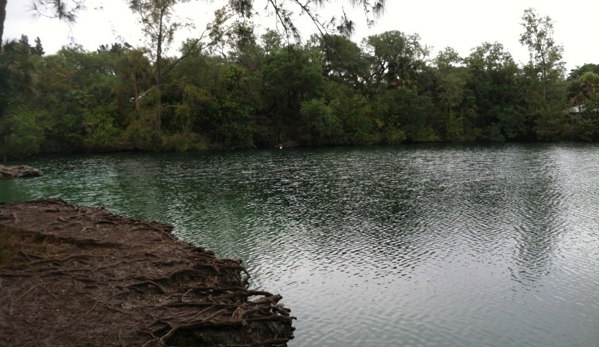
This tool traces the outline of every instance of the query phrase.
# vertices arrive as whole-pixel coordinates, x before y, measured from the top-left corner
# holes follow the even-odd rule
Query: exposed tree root
[[[288,310],[279,303],[282,296],[248,289],[249,275],[239,260],[216,258],[212,252],[178,241],[170,234],[172,227],[163,223],[141,221],[115,215],[103,209],[75,206],[60,200],[46,199],[23,203],[0,203],[0,346],[28,345],[79,346],[258,346],[285,346],[293,336],[292,319]]]

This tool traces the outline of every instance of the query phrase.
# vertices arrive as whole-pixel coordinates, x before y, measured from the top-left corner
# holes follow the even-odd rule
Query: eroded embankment
[[[288,310],[278,303],[282,296],[247,289],[249,276],[238,260],[217,258],[212,252],[177,240],[172,235],[170,225],[127,218],[113,214],[104,209],[76,206],[54,198],[18,203],[0,203],[0,345],[8,346],[285,346],[293,336],[292,319]]]

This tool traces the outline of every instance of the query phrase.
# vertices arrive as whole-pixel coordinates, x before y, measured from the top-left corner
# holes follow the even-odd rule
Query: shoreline
[[[173,227],[163,223],[142,221],[116,215],[103,209],[72,205],[59,199],[43,199],[34,201],[0,203],[0,344],[19,345],[30,343],[70,346],[130,346],[186,346],[194,344],[205,346],[285,346],[293,336],[292,317],[289,310],[279,303],[282,296],[248,289],[249,275],[238,259],[219,259],[212,252],[176,239],[171,233]]]
[[[14,178],[25,177],[35,177],[40,176],[43,174],[41,170],[25,165],[9,166],[4,165],[0,165],[0,179]]]

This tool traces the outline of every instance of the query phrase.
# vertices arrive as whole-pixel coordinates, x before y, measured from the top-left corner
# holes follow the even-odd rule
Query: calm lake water
[[[456,146],[440,145],[362,148],[294,149],[183,154],[124,153],[107,155],[70,155],[35,158],[18,162],[42,168],[44,177],[0,181],[0,201],[57,197],[76,204],[102,206],[121,215],[172,223],[179,238],[214,250],[218,256],[242,258],[252,276],[251,287],[282,294],[285,305],[297,316],[295,338],[289,346],[379,347],[384,346],[599,346],[599,145],[573,144],[545,145],[474,145]]]

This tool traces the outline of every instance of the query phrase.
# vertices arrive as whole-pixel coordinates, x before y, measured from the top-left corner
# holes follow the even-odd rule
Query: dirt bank
[[[293,336],[292,319],[288,310],[278,303],[282,296],[247,289],[249,276],[238,260],[216,258],[212,252],[177,240],[171,234],[172,227],[163,223],[141,221],[116,215],[103,209],[75,206],[60,200],[46,199],[20,203],[0,203],[0,346],[285,346]]]

